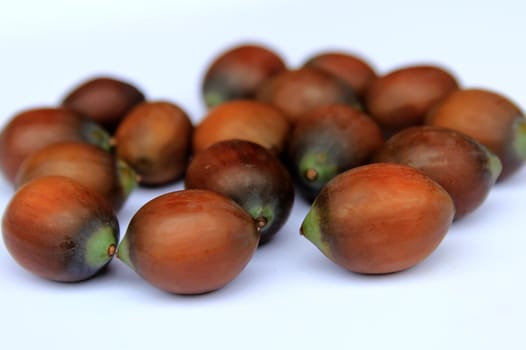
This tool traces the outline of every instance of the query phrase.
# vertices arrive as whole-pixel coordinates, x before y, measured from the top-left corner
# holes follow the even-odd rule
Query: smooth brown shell
[[[506,179],[524,165],[526,158],[526,119],[521,109],[507,98],[497,93],[482,89],[467,89],[456,91],[429,113],[426,120],[427,124],[449,128],[459,131],[471,137],[481,143],[498,156],[502,164],[502,171],[498,181]],[[518,136],[522,138],[522,149],[517,153],[516,141]]]
[[[118,251],[119,258],[123,259],[123,254],[129,258],[126,262],[131,265],[140,276],[156,287],[169,292],[180,294],[195,294],[208,292],[221,288],[234,279],[244,268],[256,250],[259,238],[254,222],[250,215],[232,200],[224,196],[210,191],[200,190],[184,190],[165,194],[155,198],[144,205],[133,217]]]
[[[119,164],[119,160],[111,153],[100,148],[86,143],[76,142],[62,142],[47,146],[31,155],[22,165],[15,180],[15,187],[19,188],[24,184],[39,177],[53,175],[65,176],[78,182],[90,190],[98,193],[104,198],[117,210],[121,208],[128,196],[130,189],[124,187],[126,179],[121,182],[121,177],[133,177],[129,181],[133,183],[135,174],[128,169],[129,173],[121,173],[125,164]]]
[[[90,267],[85,260],[84,249],[91,234],[101,228],[107,228],[111,230],[112,241],[106,246],[101,246],[103,254],[107,253],[108,263],[113,255],[119,236],[119,228],[117,218],[113,210],[102,197],[71,179],[60,176],[44,176],[29,182],[17,191],[9,203],[3,215],[2,225],[3,239],[8,251],[23,268],[43,278],[57,281],[70,282],[83,280],[94,276],[102,267]]]
[[[365,102],[369,113],[389,135],[407,127],[423,124],[425,115],[433,106],[445,98],[454,91],[458,89],[458,84],[454,76],[443,68],[432,66],[409,66],[391,72],[371,82],[365,96]]]
[[[215,143],[195,156],[188,167],[185,178],[185,187],[189,189],[204,189],[218,192],[231,198],[249,212],[259,226],[261,236],[260,243],[266,243],[277,233],[287,220],[292,208],[294,197],[294,189],[291,177],[286,169],[279,159],[268,150],[261,146],[252,142],[239,140],[226,140]]]
[[[384,138],[380,129],[374,120],[364,113],[352,107],[345,105],[328,105],[311,110],[294,124],[288,143],[288,159],[294,175],[304,195],[308,200],[312,201],[322,187],[335,175],[351,168],[362,165],[369,161],[372,156],[383,144]]]
[[[181,178],[186,168],[191,148],[193,126],[187,114],[179,106],[168,102],[160,101],[158,102],[145,102],[135,107],[122,121],[115,133],[115,139],[117,155],[133,168],[139,176],[140,184],[153,186],[173,182]]]
[[[93,120],[111,132],[114,131],[120,121],[129,110],[139,103],[145,100],[144,94],[135,86],[128,82],[108,77],[95,77],[81,83],[70,91],[61,104],[80,113]]]
[[[284,149],[286,140],[289,130],[289,123],[284,114],[270,104],[257,101],[245,100],[237,100],[224,103],[212,109],[207,113],[198,125],[195,130],[193,138],[193,152],[197,153],[214,143],[219,141],[231,139],[240,139],[250,141],[261,145],[276,154],[280,154]]]
[[[370,274],[380,274],[400,271],[414,266],[430,255],[438,246],[450,227],[454,214],[454,204],[447,192],[438,184],[414,168],[402,165],[385,163],[376,163],[355,168],[338,175],[322,189],[302,226],[302,231],[305,236],[317,243],[319,248],[335,263],[354,272]]]
[[[283,60],[279,55],[269,48],[254,44],[244,44],[227,50],[217,57],[214,60],[209,66],[203,79],[202,88],[202,94],[207,107],[213,107],[219,104],[230,100],[239,99],[249,99],[254,98],[257,90],[263,81],[281,71],[287,69]]]
[[[500,173],[500,161],[496,166],[492,161],[494,156],[483,146],[471,138],[454,130],[430,126],[418,126],[403,130],[389,139],[375,156],[373,162],[391,162],[411,166],[423,172],[442,186],[452,197],[456,211],[454,219],[458,219],[478,208],[484,201]]]
[[[63,141],[82,141],[99,145],[104,148],[108,147],[109,135],[96,124],[77,113],[65,108],[36,108],[24,111],[14,116],[3,129],[0,135],[0,165],[5,176],[10,182],[14,182],[19,167],[26,158],[36,151],[48,145]]]
[[[370,64],[365,60],[357,55],[345,52],[333,52],[332,51],[319,53],[308,59],[303,66],[310,67],[314,67],[325,71],[332,74],[345,82],[352,87],[357,96],[362,98],[369,83],[377,77],[377,74]]]
[[[295,121],[308,111],[315,108],[331,104],[347,104],[355,106],[360,106],[352,89],[352,88],[331,74],[319,69],[311,67],[305,67],[295,70],[290,70],[284,71],[266,80],[260,87],[257,94],[257,99],[264,102],[272,104],[282,110],[291,122]]]

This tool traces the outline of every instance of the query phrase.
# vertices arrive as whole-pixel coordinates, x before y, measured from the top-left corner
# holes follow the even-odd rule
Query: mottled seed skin
[[[482,204],[500,174],[501,166],[499,159],[486,148],[471,138],[455,130],[431,126],[418,126],[403,130],[390,138],[373,158],[374,162],[391,162],[411,166],[423,172],[442,186],[451,196],[455,204],[455,219],[459,219],[465,215],[472,212]]]
[[[254,254],[260,237],[253,220],[250,215],[232,200],[215,192],[200,190],[182,190],[165,194],[153,199],[140,208],[131,221],[124,237],[118,248],[118,257],[134,270],[145,280],[157,288],[176,294],[197,294],[209,292],[221,288],[238,276]]]
[[[268,79],[262,84],[258,90],[257,96],[258,100],[272,104],[284,112],[290,121],[294,122],[310,110],[319,107],[331,104],[348,104],[359,108],[360,104],[357,99],[352,88],[339,79],[328,73],[320,69],[309,67],[306,67],[295,70],[290,70],[284,71]]]
[[[214,59],[207,70],[202,82],[202,95],[208,109],[227,101],[239,99],[250,99],[254,98],[258,88],[264,80],[286,69],[286,66],[282,58],[272,50],[261,45],[253,44],[244,44],[229,49]]]
[[[18,113],[5,125],[0,135],[0,166],[5,176],[10,182],[14,182],[19,167],[26,158],[37,150],[54,143],[65,141],[81,141],[97,145],[105,149],[110,149],[109,134],[94,122],[83,117],[78,113],[65,108],[32,108]]]
[[[268,242],[281,228],[288,218],[292,208],[294,197],[294,189],[291,177],[284,166],[272,153],[263,147],[252,142],[239,140],[227,140],[215,143],[195,156],[189,165],[185,178],[185,187],[189,189],[204,189],[218,192],[231,198],[244,208],[256,221],[261,235],[260,244]]]
[[[72,282],[84,280],[94,276],[112,260],[119,237],[119,227],[116,215],[111,207],[103,198],[71,179],[59,176],[45,176],[34,180],[21,187],[14,195],[3,214],[2,223],[3,240],[9,253],[22,267],[34,274],[46,279],[65,282]]]
[[[303,222],[301,229],[302,234],[314,244],[331,260],[338,265],[354,272],[369,274],[382,274],[400,271],[414,266],[430,255],[438,246],[449,229],[454,216],[454,204],[447,192],[438,184],[414,168],[402,165],[386,163],[376,163],[355,168],[342,173],[329,182],[321,191]]]
[[[308,67],[314,67],[325,71],[345,81],[348,85],[352,87],[358,97],[363,98],[366,89],[370,82],[377,78],[377,74],[372,66],[364,59],[355,54],[339,51],[328,51],[324,52],[321,52],[308,59],[303,66]]]
[[[139,103],[145,100],[144,94],[135,86],[128,82],[122,80],[109,77],[102,76],[88,79],[71,90],[63,100],[62,105],[67,107],[80,113],[91,119],[111,132],[115,130],[120,121],[129,110]]]
[[[189,116],[178,106],[167,101],[143,102],[136,106],[131,112],[127,114],[118,127],[115,134],[116,152],[119,158],[124,160],[138,173],[140,185],[158,186],[179,180],[183,175],[190,155],[193,126]]]
[[[520,108],[506,97],[498,93],[484,89],[463,89],[455,92],[430,112],[426,119],[426,124],[450,128],[461,132],[476,140],[498,156],[502,164],[502,171],[497,181],[505,180],[520,169],[526,162],[526,118]]]
[[[426,113],[434,106],[453,92],[459,88],[455,77],[442,67],[423,65],[421,66],[409,66],[398,69],[376,79],[369,84],[365,97],[366,107],[371,116],[375,119],[388,135],[392,134],[407,127],[423,124]]]
[[[307,200],[312,201],[327,182],[341,172],[368,162],[373,154],[382,146],[384,139],[381,131],[376,122],[363,112],[346,105],[335,104],[321,107],[311,110],[294,124],[288,143],[288,161],[302,194]]]
[[[216,142],[231,139],[240,139],[253,142],[261,145],[277,155],[281,153],[285,148],[286,140],[290,128],[290,124],[285,115],[279,110],[270,104],[257,101],[247,100],[238,100],[226,102],[210,110],[196,127],[193,137],[193,153],[196,154]]]

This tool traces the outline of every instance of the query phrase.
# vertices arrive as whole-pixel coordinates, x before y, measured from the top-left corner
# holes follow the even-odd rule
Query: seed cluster
[[[26,110],[15,115],[3,128],[0,137],[0,169],[16,190],[2,217],[2,235],[7,250],[24,269],[44,278],[63,282],[82,281],[97,275],[116,256],[150,284],[174,294],[195,294],[213,291],[232,281],[246,266],[260,245],[270,245],[289,217],[296,192],[311,205],[299,230],[329,259],[345,269],[364,274],[384,274],[408,269],[428,257],[440,244],[454,220],[460,220],[481,206],[495,183],[509,178],[526,163],[526,119],[522,110],[509,99],[493,91],[461,87],[454,75],[442,67],[429,65],[406,66],[381,75],[366,60],[348,52],[322,52],[306,59],[302,67],[289,67],[277,53],[262,45],[247,44],[226,49],[208,66],[201,85],[203,102],[209,109],[195,126],[182,107],[168,101],[151,101],[133,84],[109,77],[96,77],[83,82],[67,93],[61,106]],[[186,189],[163,194],[144,204],[134,215],[121,242],[116,214],[136,186],[157,187],[183,180]]]

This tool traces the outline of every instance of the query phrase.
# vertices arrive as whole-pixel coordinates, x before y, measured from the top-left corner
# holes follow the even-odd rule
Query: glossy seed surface
[[[97,145],[105,149],[110,149],[110,135],[94,122],[77,113],[65,108],[35,108],[22,111],[14,116],[4,127],[0,135],[0,166],[5,176],[9,181],[14,182],[19,167],[26,158],[34,152],[50,144],[65,141],[82,141]]]
[[[135,86],[128,82],[110,77],[103,77],[101,76],[88,79],[82,82],[71,90],[63,100],[62,105],[78,112],[93,120],[112,133],[126,113],[137,104],[145,100],[144,94]]]
[[[279,231],[286,221],[291,211],[294,198],[294,189],[291,177],[284,166],[275,155],[260,145],[248,141],[236,140],[227,140],[215,143],[194,157],[187,170],[185,178],[185,187],[191,189],[206,189],[226,195],[234,200],[250,213],[257,223],[261,236],[260,243],[266,243]]]
[[[391,162],[411,166],[423,172],[442,186],[451,196],[455,204],[456,212],[454,219],[458,219],[478,208],[485,200],[501,171],[502,167],[499,159],[485,147],[466,135],[451,129],[431,126],[419,126],[406,129],[396,134],[390,138],[373,158],[374,162]]]
[[[138,105],[129,113],[125,117],[119,125],[115,133],[116,152],[119,158],[123,160],[137,172],[140,184],[150,186],[158,186],[179,180],[183,175],[190,155],[193,126],[191,121],[186,112],[176,105],[166,101],[158,101],[154,102],[145,102]]]
[[[290,123],[284,114],[279,110],[270,104],[257,101],[247,100],[237,100],[224,103],[210,110],[196,127],[193,137],[193,149],[194,155],[216,142],[231,139],[239,139],[254,142],[268,149],[275,154],[279,154],[284,150],[286,141],[290,127]]]
[[[454,216],[454,204],[448,193],[438,184],[414,168],[396,164],[378,163],[351,169],[337,176],[324,187],[316,199],[301,226],[301,232],[308,239],[326,256],[337,265],[354,272],[369,274],[382,274],[400,271],[414,266],[429,256],[438,246],[449,229]]]
[[[93,277],[112,260],[119,237],[119,225],[113,209],[102,197],[71,179],[60,176],[45,176],[34,180],[21,187],[10,201],[3,215],[2,222],[3,239],[8,251],[18,264],[30,272],[43,278],[56,281],[69,282],[81,281]]]
[[[15,180],[15,187],[19,188],[26,183],[41,176],[59,175],[73,179],[89,189],[98,193],[110,203],[115,210],[119,210],[125,202],[131,192],[136,186],[136,174],[126,163],[119,159],[112,153],[90,144],[78,142],[62,142],[47,146],[31,155],[22,165]]]
[[[211,191],[199,190],[181,190],[159,196],[146,203],[133,217],[127,229],[126,234],[118,249],[118,257],[134,270],[145,280],[157,288],[176,294],[197,294],[209,292],[221,288],[238,276],[247,264],[256,250],[260,236],[252,217],[231,199]]]
[[[229,49],[217,56],[208,68],[202,82],[202,96],[207,107],[210,108],[227,101],[238,99],[250,99],[254,98],[258,88],[264,80],[286,69],[286,65],[281,57],[271,49],[257,44],[244,44]]]
[[[430,112],[426,119],[427,124],[449,128],[459,131],[471,137],[481,143],[498,156],[502,164],[502,172],[497,181],[504,180],[519,170],[526,163],[526,118],[522,110],[508,98],[498,93],[483,89],[463,89],[455,92]]]
[[[305,67],[295,70],[289,70],[282,72],[267,80],[260,87],[257,94],[257,98],[261,101],[272,104],[284,112],[290,121],[294,122],[307,112],[315,108],[331,104],[347,104],[357,107],[361,107],[352,88],[331,74],[319,69],[311,67]]]
[[[288,146],[288,161],[301,191],[305,198],[312,201],[326,183],[339,173],[354,167],[365,164],[382,145],[384,141],[383,135],[377,123],[364,113],[350,106],[337,104],[315,108],[301,118],[295,123],[290,136]]]
[[[458,89],[458,82],[452,74],[442,67],[425,65],[400,68],[376,79],[368,86],[365,98],[366,107],[371,116],[378,122],[386,134],[390,135],[407,127],[423,124],[426,113],[436,104]]]

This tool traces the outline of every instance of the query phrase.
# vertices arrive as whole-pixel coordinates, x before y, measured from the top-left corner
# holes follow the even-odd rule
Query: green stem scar
[[[108,226],[105,226],[96,231],[90,236],[86,242],[85,260],[87,265],[92,268],[97,269],[102,267],[109,262],[115,253],[117,241],[116,235],[112,227]]]
[[[123,195],[126,197],[136,188],[138,181],[139,177],[131,167],[125,162],[119,159],[117,162],[117,172]]]
[[[129,251],[129,242],[126,236],[125,236],[119,245],[117,253],[118,260],[119,259],[132,269],[135,270],[135,269],[131,261]]]
[[[319,250],[329,258],[331,257],[330,246],[323,238],[321,230],[321,225],[320,216],[316,207],[313,206],[308,213],[305,218],[301,226],[300,232],[304,236],[315,245]]]
[[[88,122],[86,126],[85,132],[85,136],[90,143],[97,145],[107,151],[111,150],[112,146],[112,142],[109,133],[97,124],[96,123]]]
[[[493,182],[494,180],[495,182],[500,175],[502,170],[502,164],[499,158],[493,153],[488,150],[487,152],[488,156],[488,162],[489,168]]]
[[[514,131],[515,131],[514,140],[513,147],[514,145],[514,150],[519,159],[523,160],[526,159],[526,118],[522,118],[521,120],[516,123]]]
[[[208,108],[209,108],[213,107],[222,103],[225,99],[222,94],[215,91],[210,91],[206,93],[205,92],[204,99],[205,103]]]
[[[299,164],[299,169],[305,180],[310,183],[317,182],[324,184],[337,175],[338,171],[338,167],[326,152],[309,152],[302,158]]]
[[[249,213],[255,221],[257,230],[261,232],[263,230],[271,225],[274,219],[274,212],[271,206],[262,204],[264,205],[254,205],[249,207],[248,211]]]

